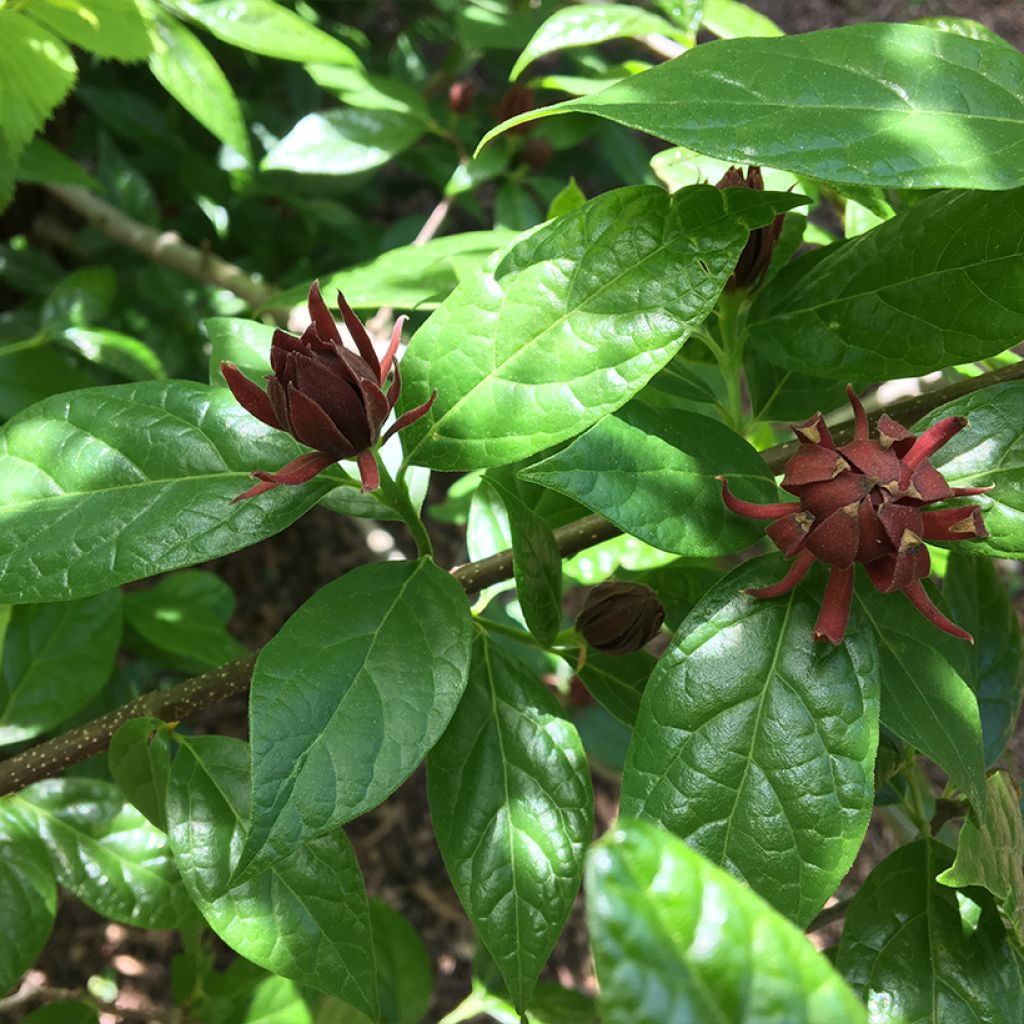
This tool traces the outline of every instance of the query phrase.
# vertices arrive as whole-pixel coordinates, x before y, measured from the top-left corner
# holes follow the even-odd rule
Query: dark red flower
[[[721,476],[724,502],[733,512],[753,518],[774,520],[765,532],[786,557],[796,557],[786,576],[773,586],[748,591],[756,597],[772,598],[786,593],[796,586],[816,560],[831,566],[822,607],[813,635],[838,645],[846,631],[856,562],[864,563],[872,583],[882,594],[900,590],[929,621],[954,636],[973,642],[973,638],[943,615],[928,597],[921,582],[930,572],[930,558],[924,541],[952,541],[987,537],[979,506],[971,504],[926,511],[925,506],[954,497],[979,494],[992,488],[952,488],[928,459],[968,423],[964,417],[944,417],[917,438],[885,414],[878,420],[878,440],[871,440],[864,407],[848,385],[847,392],[854,414],[854,440],[837,449],[821,414],[792,427],[801,443],[786,467],[781,486],[800,500],[768,505],[751,504],[734,496]]]
[[[621,655],[639,650],[658,634],[665,617],[664,609],[653,590],[641,584],[615,581],[608,581],[591,588],[584,605],[576,620],[575,627],[591,647],[606,654]]]
[[[299,339],[283,330],[274,331],[270,356],[273,374],[268,376],[266,393],[229,362],[221,363],[222,373],[236,399],[247,411],[271,427],[287,432],[315,451],[301,455],[277,472],[256,471],[253,476],[262,481],[233,500],[237,501],[261,494],[282,484],[297,485],[307,482],[338,460],[356,458],[364,492],[375,490],[380,484],[374,449],[396,432],[423,416],[434,402],[436,391],[426,403],[400,416],[381,438],[381,428],[399,399],[401,384],[395,355],[406,316],[397,320],[385,356],[379,361],[363,324],[338,292],[338,303],[345,323],[358,349],[358,354],[346,348],[316,281],[310,287],[308,306],[312,322]]]
[[[771,257],[783,226],[784,214],[779,214],[767,226],[755,229],[751,232],[733,273],[726,284],[726,291],[757,288],[770,264]],[[760,167],[751,165],[745,176],[741,170],[733,165],[715,186],[720,189],[736,187],[763,190],[764,186]]]

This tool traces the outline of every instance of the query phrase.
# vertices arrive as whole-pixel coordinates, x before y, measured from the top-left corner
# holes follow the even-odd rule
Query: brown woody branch
[[[131,717],[151,716],[174,722],[248,688],[256,654],[183,682],[167,690],[148,693],[91,722],[31,748],[0,763],[0,796],[14,792],[37,780],[59,774],[69,766],[103,751],[118,728]],[[900,421],[910,423],[951,400],[995,384],[1024,379],[1024,362],[896,403],[886,411]],[[570,557],[591,546],[618,535],[624,531],[598,515],[590,515],[553,531],[562,557]],[[513,562],[511,550],[487,558],[459,566],[451,571],[469,595],[513,576]],[[792,453],[795,442],[771,448],[761,453],[772,471],[780,470]],[[852,424],[846,423],[832,428],[833,437],[842,442],[852,437]]]

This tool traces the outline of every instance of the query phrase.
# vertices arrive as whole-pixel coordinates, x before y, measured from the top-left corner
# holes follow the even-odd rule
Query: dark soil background
[[[354,822],[347,830],[357,849],[371,895],[386,900],[409,919],[429,951],[434,967],[435,993],[427,1020],[437,1022],[469,993],[474,936],[448,880],[433,836],[421,770],[382,806]],[[294,611],[320,587],[355,566],[387,555],[388,549],[412,553],[404,528],[356,522],[316,508],[285,532],[257,546],[209,565],[233,587],[239,602],[231,631],[252,648],[265,643]],[[180,947],[177,933],[144,931],[110,923],[64,894],[52,938],[29,978],[29,984],[81,990],[92,974],[107,974],[119,983],[118,1014],[103,1014],[104,1024],[120,1021],[171,1021],[169,963]],[[870,20],[901,21],[940,14],[978,19],[1020,47],[1024,47],[1024,3],[1014,0],[922,0],[810,0],[801,4],[782,0],[750,0],[751,4],[791,33]],[[594,982],[581,911],[578,905],[547,969],[545,979],[592,993]],[[874,864],[902,839],[877,815],[864,847],[839,895],[850,894]],[[207,710],[188,724],[194,731],[246,736],[245,700],[240,698]],[[617,786],[602,774],[595,777],[598,835],[607,829],[617,810]],[[441,564],[453,565],[466,558],[458,532],[431,524]],[[1008,756],[1018,777],[1024,761],[1024,740],[1019,731]],[[840,924],[821,929],[811,937],[820,947],[835,943]],[[15,1022],[37,1002],[27,1001],[0,1019]],[[234,955],[222,949],[222,966]],[[1020,573],[1015,563],[1006,567],[1009,573]],[[437,495],[443,494],[443,482],[436,481]]]

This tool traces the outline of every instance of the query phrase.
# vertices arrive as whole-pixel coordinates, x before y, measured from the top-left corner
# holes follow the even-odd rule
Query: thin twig
[[[251,656],[183,682],[167,690],[148,693],[94,721],[34,747],[0,763],[0,796],[14,792],[37,780],[58,774],[73,764],[105,750],[114,732],[129,718],[149,715],[173,722],[248,688],[256,655]],[[896,419],[909,423],[953,399],[991,385],[1024,378],[1024,362],[897,403],[886,411]],[[561,556],[568,557],[624,532],[599,515],[589,515],[553,531]],[[512,576],[513,562],[511,550],[454,568],[451,573],[469,595]],[[788,459],[793,447],[787,443],[761,453],[771,470],[778,471]],[[842,441],[853,435],[851,425],[843,424],[831,429],[835,439]]]
[[[77,213],[109,238],[142,254],[152,260],[203,282],[229,290],[255,308],[267,306],[272,302],[276,289],[254,279],[242,268],[185,241],[174,231],[161,232],[132,218],[92,192],[80,186],[46,185],[47,190],[61,202]]]
[[[850,899],[843,899],[823,909],[810,923],[804,931],[809,934],[819,930],[831,924],[843,919],[849,906]]]
[[[169,1010],[150,1004],[143,1008],[123,1008],[114,1003],[95,998],[86,988],[65,988],[53,986],[23,984],[19,990],[7,997],[0,1000],[0,1017],[16,1009],[38,1002],[44,1005],[67,1001],[74,1002],[86,1002],[104,1013],[119,1017],[125,1020],[138,1021],[148,1024],[170,1022],[176,1019],[175,1015]]]

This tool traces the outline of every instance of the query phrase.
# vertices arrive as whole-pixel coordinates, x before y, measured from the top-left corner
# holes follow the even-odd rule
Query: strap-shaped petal
[[[235,398],[244,409],[270,427],[281,430],[286,429],[276,415],[266,392],[248,378],[233,363],[221,362],[221,372]]]
[[[264,493],[281,485],[298,485],[309,481],[336,461],[330,454],[322,452],[310,452],[297,457],[280,470],[275,472],[256,471],[253,476],[262,482],[231,500],[234,503]]]
[[[844,568],[832,568],[824,593],[822,608],[813,630],[814,640],[826,640],[836,645],[842,642],[848,622],[854,579],[854,567]]]

